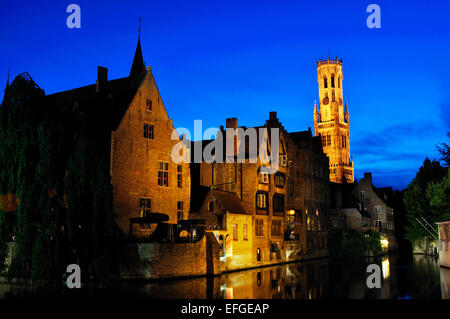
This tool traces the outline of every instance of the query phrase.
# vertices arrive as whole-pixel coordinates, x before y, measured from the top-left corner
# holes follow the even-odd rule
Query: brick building
[[[180,141],[179,139],[172,140],[173,124],[167,113],[150,67],[145,68],[141,48],[139,37],[129,76],[114,80],[107,80],[107,68],[99,67],[96,84],[50,95],[49,100],[56,105],[78,112],[89,114],[97,113],[102,114],[99,124],[99,134],[104,136],[104,150],[110,158],[111,183],[113,187],[114,207],[117,217],[117,223],[124,233],[140,237],[151,234],[156,225],[152,222],[150,213],[161,213],[160,219],[175,225],[178,220],[187,218],[190,205],[190,179],[189,164],[185,163],[175,164],[171,158],[171,152],[174,145]]]
[[[234,229],[227,228],[223,236],[233,236],[233,232],[238,239],[244,237],[245,225],[248,225],[247,232],[248,239],[251,243],[251,249],[246,252],[251,258],[251,264],[255,266],[285,261],[284,249],[285,203],[288,173],[287,156],[287,150],[285,140],[287,133],[277,118],[275,112],[271,112],[269,118],[263,126],[254,128],[258,132],[262,129],[278,128],[280,136],[279,141],[279,152],[281,160],[277,172],[270,174],[262,171],[263,164],[258,155],[257,162],[250,162],[251,153],[246,142],[245,149],[246,157],[244,163],[238,163],[236,159],[239,147],[234,147],[234,163],[209,163],[205,162],[192,164],[192,212],[190,218],[199,218],[193,203],[200,201],[207,201],[209,197],[203,198],[198,198],[199,187],[208,187],[214,190],[213,192],[227,192],[233,194],[233,197],[238,198],[247,213],[251,218],[251,224],[237,224]],[[226,137],[226,129],[237,129],[239,121],[235,118],[226,119],[226,128],[222,126],[220,130],[222,136]],[[215,141],[202,141],[202,150]],[[234,258],[225,252],[225,258]],[[196,142],[195,148],[201,143]],[[222,154],[227,154],[225,149]],[[239,127],[246,130],[246,127]],[[266,142],[270,144],[270,139]],[[269,150],[271,145],[267,145]]]
[[[330,200],[329,177],[329,160],[323,151],[322,147],[321,138],[317,136],[312,136],[311,130],[306,131],[288,133],[288,143],[289,171],[287,198],[287,209],[295,214],[288,217],[295,216],[292,221],[294,225],[293,229],[294,237],[298,234],[301,245],[301,250],[304,255],[318,255],[327,253],[328,243],[329,213]]]

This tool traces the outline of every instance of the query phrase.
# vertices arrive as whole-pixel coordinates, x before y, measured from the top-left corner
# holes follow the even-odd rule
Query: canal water
[[[136,298],[166,298],[199,299],[207,298],[222,299],[334,299],[348,298],[353,299],[433,299],[450,298],[450,269],[440,267],[436,258],[416,254],[408,263],[400,262],[397,256],[393,255],[370,260],[360,261],[341,260],[337,261],[326,259],[313,260],[228,273],[219,277],[209,278],[204,277],[190,279],[153,282],[116,283],[112,286],[93,289],[86,288],[58,291],[27,286],[0,284],[0,299],[28,298],[36,296],[74,294],[93,297],[100,296],[104,297],[113,296]],[[368,276],[367,265],[374,263],[379,264],[382,273],[381,288],[368,289],[366,282]]]

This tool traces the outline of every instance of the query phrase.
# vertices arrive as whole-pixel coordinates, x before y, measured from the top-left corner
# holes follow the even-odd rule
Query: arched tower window
[[[334,74],[332,74],[331,79],[331,87],[334,88],[335,86],[335,78]]]
[[[328,87],[327,78],[325,75],[324,80],[324,88],[327,88]]]
[[[341,79],[339,75],[338,80],[338,88],[342,87],[341,86]]]

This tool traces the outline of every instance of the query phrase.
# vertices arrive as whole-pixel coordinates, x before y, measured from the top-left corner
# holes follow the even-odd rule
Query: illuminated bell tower
[[[321,136],[323,149],[329,158],[330,168],[330,182],[342,183],[344,180],[348,183],[354,183],[354,176],[353,163],[350,158],[349,139],[349,116],[347,104],[345,101],[345,110],[343,104],[343,96],[342,81],[343,77],[342,68],[342,59],[330,60],[327,56],[327,60],[317,61],[317,77],[319,89],[319,109],[317,109],[317,103],[315,103],[314,110],[314,120],[315,136]]]

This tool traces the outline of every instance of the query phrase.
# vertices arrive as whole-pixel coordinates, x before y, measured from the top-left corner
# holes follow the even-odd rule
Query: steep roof
[[[145,76],[145,72],[139,76],[135,77],[126,77],[101,83],[101,87],[97,91],[97,85],[95,84],[52,94],[46,97],[48,103],[58,111],[63,112],[83,112],[89,117],[98,117],[104,119],[109,118],[112,129],[116,129],[119,124]]]
[[[241,202],[241,201],[237,195],[233,192],[229,192],[216,189],[212,191],[219,204],[224,211],[236,214],[247,214],[247,213]]]
[[[143,60],[140,39],[138,36],[138,41],[134,57],[129,76],[109,81],[100,81],[97,78],[97,83],[73,89],[52,94],[46,97],[48,103],[58,112],[83,112],[88,118],[92,118],[96,121],[109,122],[111,129],[115,130],[119,124],[132,100],[146,75],[145,66]]]

